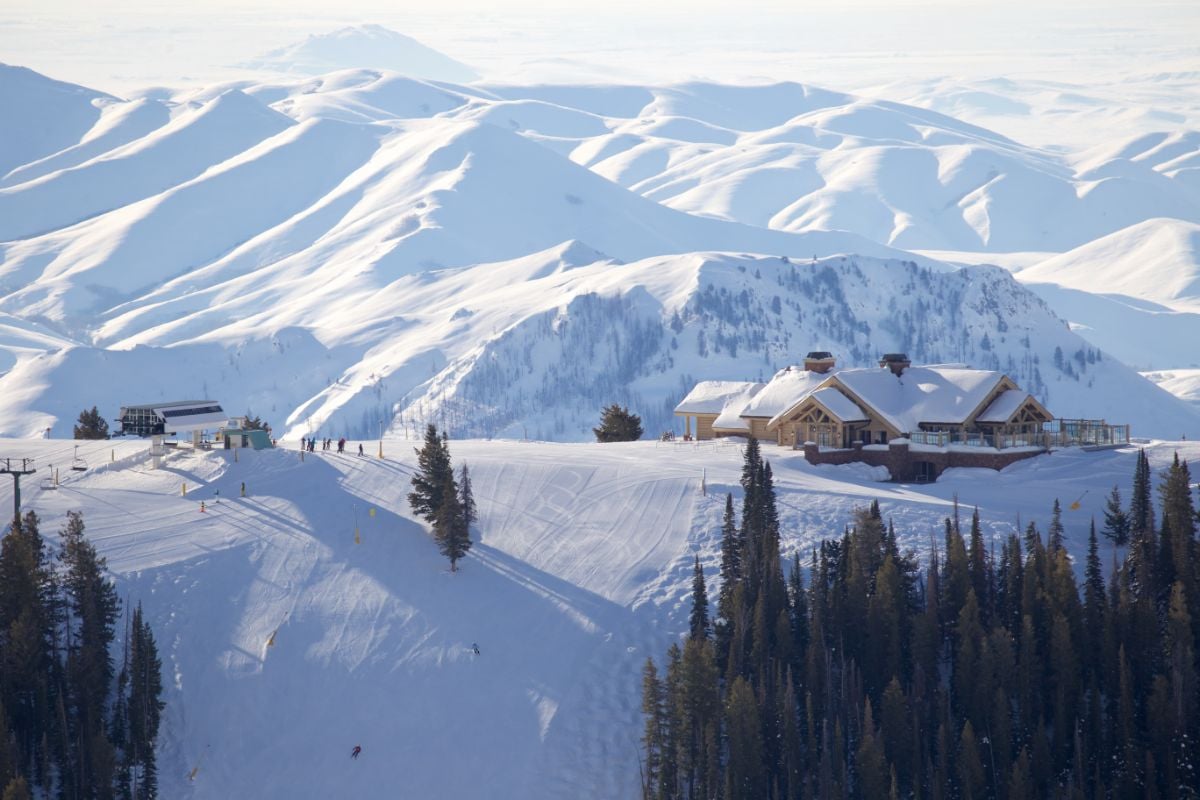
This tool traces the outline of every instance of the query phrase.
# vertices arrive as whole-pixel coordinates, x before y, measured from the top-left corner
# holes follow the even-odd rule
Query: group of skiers
[[[322,451],[329,451],[336,443],[336,452],[340,454],[344,453],[347,441],[345,437],[341,437],[335,443],[333,439],[329,438],[321,440],[321,447]],[[302,448],[310,452],[314,452],[317,444],[317,439],[313,437],[311,438],[302,438]],[[358,455],[363,456],[364,452],[363,446],[360,442],[358,446]]]

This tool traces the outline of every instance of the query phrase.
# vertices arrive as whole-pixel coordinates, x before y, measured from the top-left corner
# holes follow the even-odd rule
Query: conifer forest
[[[711,599],[699,561],[695,563],[690,632],[659,661],[647,660],[643,674],[642,797],[658,799],[914,798],[979,800],[1197,798],[1197,637],[1200,633],[1200,566],[1196,538],[1197,517],[1188,465],[1178,459],[1158,477],[1152,474],[1144,452],[1138,458],[1128,507],[1114,488],[1100,531],[1093,520],[1085,564],[1074,564],[1063,545],[1064,527],[1057,501],[1044,528],[1033,522],[994,547],[982,534],[978,515],[957,508],[935,535],[926,565],[912,552],[899,552],[894,528],[874,504],[857,512],[852,527],[783,562],[771,467],[752,439],[745,454],[740,515],[728,495],[723,523],[719,589]],[[1107,536],[1112,559],[1101,559],[1099,543]]]
[[[122,603],[106,570],[106,563],[85,536],[82,513],[70,512],[54,547],[42,536],[38,515],[30,510],[17,520],[0,542],[0,795],[5,800],[56,798],[63,800],[151,800],[159,795],[155,747],[163,707],[161,663],[153,634],[138,605],[122,614]]]

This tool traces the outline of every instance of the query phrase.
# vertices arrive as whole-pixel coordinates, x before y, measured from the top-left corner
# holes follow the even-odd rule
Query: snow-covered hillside
[[[381,287],[362,276],[328,276],[334,293],[296,297],[290,284],[254,273],[203,290],[191,283],[161,289],[154,301],[109,322],[98,334],[121,334],[114,347],[78,346],[30,357],[27,353],[0,381],[0,417],[14,435],[26,435],[47,428],[68,432],[83,398],[106,409],[179,395],[216,396],[231,410],[250,409],[271,421],[284,436],[378,433],[380,423],[417,429],[429,420],[465,436],[587,440],[600,406],[617,400],[640,412],[649,435],[678,426],[671,409],[698,379],[766,379],[811,349],[830,350],[847,366],[870,366],[883,351],[905,351],[919,363],[959,362],[1005,370],[1063,417],[1099,417],[1133,424],[1136,434],[1161,436],[1200,435],[1200,413],[1072,333],[1044,304],[999,267],[978,267],[943,273],[908,261],[839,256],[795,262],[785,257],[708,254],[656,257],[622,265],[577,242],[511,261],[401,276]]]
[[[175,798],[414,797],[614,798],[636,794],[641,665],[686,629],[693,556],[698,555],[711,580],[719,565],[719,529],[726,491],[740,498],[738,446],[640,443],[609,445],[450,441],[456,463],[469,462],[479,509],[475,547],[452,576],[423,527],[409,515],[404,496],[415,460],[410,441],[387,439],[385,460],[287,451],[178,453],[156,472],[144,468],[145,442],[83,442],[88,472],[67,472],[57,491],[39,488],[51,462],[65,466],[74,454],[71,441],[0,441],[0,457],[38,457],[41,471],[24,485],[25,507],[36,509],[51,540],[67,510],[82,510],[89,534],[117,577],[120,597],[143,603],[163,656],[167,706],[160,735],[159,778],[162,796]],[[935,485],[909,486],[874,482],[869,467],[812,467],[794,452],[766,447],[778,491],[784,551],[806,555],[820,538],[839,535],[854,510],[877,498],[885,516],[894,519],[901,546],[926,551],[957,496],[966,509],[979,505],[987,539],[1012,533],[1018,520],[1046,522],[1054,498],[1082,505],[1064,516],[1067,546],[1081,556],[1091,516],[1100,516],[1108,488],[1129,485],[1135,451],[1059,451],[1003,470],[952,470]],[[1148,452],[1155,471],[1168,464],[1176,444],[1158,444]],[[1200,446],[1189,442],[1179,452],[1194,462]],[[0,508],[10,502],[10,484],[0,483]],[[356,743],[364,749],[357,762],[348,757]]]
[[[0,311],[37,336],[1,341],[0,433],[67,432],[81,406],[97,404],[111,417],[120,404],[203,394],[262,415],[288,435],[371,431],[433,419],[464,435],[585,439],[599,407],[614,400],[634,404],[653,434],[674,424],[669,411],[696,378],[765,378],[811,349],[830,349],[847,365],[868,365],[882,351],[905,350],[918,362],[954,361],[1007,370],[1060,414],[1131,422],[1138,433],[1169,436],[1200,431],[1196,409],[1158,389],[1065,327],[1052,310],[998,269],[963,270],[880,243],[969,248],[1066,246],[1151,215],[1197,216],[1200,205],[1177,180],[1196,141],[1182,136],[1091,153],[1078,165],[929,111],[792,84],[761,86],[462,86],[361,69],[285,81],[241,82],[178,92],[151,90],[126,102],[10,68],[0,82],[18,110],[34,95],[56,99],[37,115],[0,116],[3,141],[38,142],[30,127],[60,124],[49,144],[27,145],[0,182]],[[1172,353],[1142,367],[1187,367]],[[1133,341],[1109,325],[1114,348]],[[1152,220],[1144,228],[1193,223]]]

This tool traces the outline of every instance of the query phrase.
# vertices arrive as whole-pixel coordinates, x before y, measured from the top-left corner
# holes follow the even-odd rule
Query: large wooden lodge
[[[951,466],[999,468],[1060,446],[1110,447],[1129,443],[1129,425],[1111,425],[1101,420],[1058,420],[1034,397],[1001,371],[972,369],[961,365],[913,366],[905,354],[886,354],[875,368],[838,369],[830,352],[810,352],[802,367],[783,368],[767,384],[729,381],[703,381],[676,406],[675,414],[685,419],[685,438],[706,439],[725,436],[751,436],[803,451],[809,463],[847,463],[855,461],[888,467],[895,481],[930,481]]]

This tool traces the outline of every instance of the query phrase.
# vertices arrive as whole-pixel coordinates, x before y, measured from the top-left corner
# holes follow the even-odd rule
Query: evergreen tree
[[[1176,453],[1172,464],[1166,472],[1159,490],[1162,501],[1162,531],[1159,543],[1160,547],[1156,568],[1156,576],[1166,594],[1174,582],[1180,581],[1189,600],[1194,597],[1195,576],[1193,568],[1196,531],[1196,515],[1191,494],[1190,472],[1186,461],[1181,461]]]
[[[435,514],[433,522],[433,534],[442,555],[449,559],[452,573],[457,571],[457,562],[466,555],[472,546],[467,518],[459,500],[458,491],[452,472],[448,472],[441,491],[442,501]]]
[[[726,780],[725,797],[729,800],[755,800],[768,796],[768,784],[763,756],[763,747],[760,714],[752,687],[745,679],[739,676],[734,681],[730,690],[726,713],[726,725],[728,740],[728,759],[726,767]]]
[[[599,427],[592,429],[597,441],[602,443],[636,441],[643,435],[640,416],[632,413],[626,408],[614,403],[603,410]]]
[[[138,786],[137,797],[152,800],[157,796],[157,777],[155,748],[163,705],[162,698],[161,664],[152,630],[145,621],[140,603],[134,611],[131,629],[129,693],[127,705],[129,728],[126,758],[132,769],[141,773],[137,776]]]
[[[113,640],[120,604],[113,585],[104,575],[106,563],[84,536],[84,525],[80,512],[68,512],[66,526],[61,530],[62,546],[60,557],[65,569],[63,582],[73,633],[68,639],[66,665],[68,724],[72,739],[79,744],[69,768],[77,796],[83,798],[108,796],[102,787],[112,786],[116,758],[105,732],[105,706],[114,676],[109,648]]]
[[[108,423],[100,414],[96,405],[89,410],[82,410],[77,422],[73,429],[73,438],[79,440],[95,440],[108,438]]]
[[[716,647],[718,662],[722,664],[727,663],[735,618],[734,601],[734,592],[741,580],[741,558],[742,546],[734,513],[732,494],[727,494],[722,528],[720,573],[721,581],[718,597],[715,630]]]
[[[1158,593],[1154,571],[1155,561],[1157,557],[1152,502],[1150,488],[1151,478],[1148,460],[1144,449],[1139,451],[1135,472],[1129,514],[1130,536],[1130,555],[1126,569],[1131,588],[1137,598],[1152,598]]]
[[[1063,549],[1065,532],[1061,517],[1062,513],[1060,503],[1056,497],[1053,506],[1051,520],[1048,530],[1047,549],[1051,554]]]
[[[447,443],[444,437],[439,436],[435,425],[429,423],[427,427],[423,446],[415,450],[419,467],[411,480],[413,490],[408,496],[408,501],[413,513],[424,518],[429,523],[434,523],[446,498],[444,494],[447,486],[453,484],[453,472]]]
[[[245,430],[264,430],[269,431],[269,426],[258,416],[254,415],[248,409],[244,417],[245,421],[244,426]]]
[[[707,639],[710,634],[707,594],[703,570],[700,564],[699,557],[695,556],[692,590],[692,607],[689,625],[691,639]]]
[[[865,701],[862,725],[862,732],[855,758],[858,789],[857,796],[866,800],[883,797],[887,794],[890,783],[889,767],[874,724],[871,702],[869,696]]]
[[[1115,484],[1107,499],[1104,514],[1105,523],[1102,532],[1115,546],[1124,546],[1128,544],[1130,535],[1130,517],[1123,509],[1119,489]]]
[[[1085,572],[1084,597],[1084,619],[1083,632],[1086,644],[1082,653],[1089,675],[1098,674],[1103,666],[1102,660],[1106,619],[1106,597],[1105,588],[1098,551],[1095,520],[1093,519],[1090,527]]]
[[[461,468],[458,484],[459,500],[460,506],[468,527],[476,522],[478,517],[476,504],[473,497],[473,491],[467,464],[464,462]]]
[[[673,754],[664,754],[665,738],[665,703],[662,685],[652,658],[647,658],[643,671],[642,700],[642,712],[645,718],[645,724],[642,739],[644,757],[642,769],[642,800],[656,800],[660,795],[661,778],[664,758],[669,757],[673,758]]]

